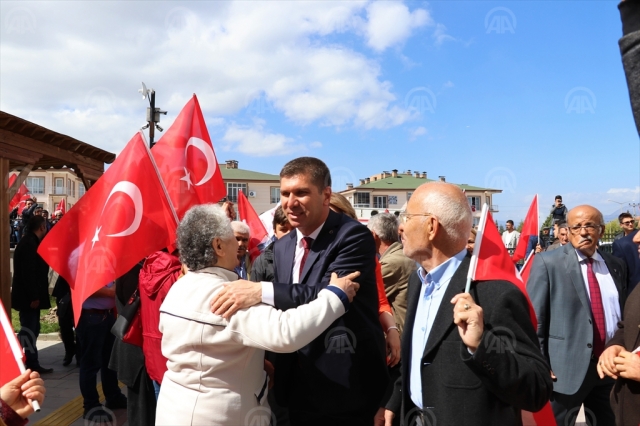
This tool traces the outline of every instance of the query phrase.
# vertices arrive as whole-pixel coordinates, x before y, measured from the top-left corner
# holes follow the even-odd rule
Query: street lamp
[[[154,144],[154,133],[155,129],[161,132],[164,130],[158,123],[160,122],[160,115],[162,114],[167,115],[167,111],[163,111],[159,108],[155,107],[155,89],[147,89],[146,85],[142,81],[142,88],[137,91],[142,94],[142,98],[143,100],[148,97],[150,106],[147,109],[147,123],[140,130],[149,129],[149,144],[151,149]]]
[[[620,213],[624,212],[623,211],[623,205],[627,204],[626,200],[625,202],[620,202],[613,200],[606,200],[608,201],[616,203],[620,205]]]

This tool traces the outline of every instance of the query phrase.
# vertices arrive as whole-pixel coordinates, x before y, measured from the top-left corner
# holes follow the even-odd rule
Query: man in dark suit
[[[457,186],[440,182],[423,184],[414,192],[401,219],[400,231],[405,255],[419,263],[420,267],[409,280],[408,305],[402,342],[402,376],[396,383],[396,390],[387,405],[386,424],[390,425],[394,416],[401,414],[401,425],[521,425],[521,410],[538,411],[548,402],[552,386],[548,365],[540,353],[526,298],[514,284],[503,281],[475,282],[469,294],[464,292],[470,261],[466,246],[472,224],[471,210],[465,195]]]
[[[640,281],[640,259],[637,252],[638,246],[637,244],[633,242],[634,237],[638,234],[639,230],[633,230],[631,233],[613,242],[613,255],[623,260],[626,264],[628,273],[627,294],[630,294]]]
[[[605,227],[602,214],[592,206],[584,205],[572,209],[568,215],[568,226],[570,243],[559,249],[535,256],[527,286],[527,290],[536,312],[538,323],[538,336],[542,352],[549,362],[555,382],[551,403],[558,425],[574,425],[582,403],[591,424],[609,425],[614,423],[614,416],[609,403],[609,395],[614,381],[610,379],[600,380],[597,371],[597,361],[607,342],[615,333],[625,299],[627,278],[626,267],[620,259],[597,250],[597,243],[604,233]]]
[[[274,244],[274,283],[253,283],[241,280],[222,290],[212,302],[212,310],[217,314],[229,317],[235,310],[263,302],[284,310],[297,307],[314,299],[319,291],[328,285],[332,271],[342,276],[359,270],[360,289],[348,312],[311,343],[293,355],[278,355],[275,366],[275,391],[279,404],[288,405],[291,425],[371,425],[387,383],[387,374],[384,337],[378,318],[378,298],[375,274],[375,246],[372,235],[365,226],[347,216],[330,210],[331,182],[329,170],[323,162],[315,158],[301,157],[291,161],[284,166],[280,174],[281,203],[289,221],[295,230]]]

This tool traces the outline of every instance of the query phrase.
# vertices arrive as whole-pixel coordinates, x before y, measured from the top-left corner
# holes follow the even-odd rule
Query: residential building
[[[276,206],[280,199],[280,190],[279,175],[270,174],[251,171],[238,168],[238,161],[234,160],[228,160],[223,164],[219,164],[224,182],[227,188],[227,199],[233,203],[237,203],[238,191],[242,190],[257,213],[260,214]]]
[[[397,169],[390,172],[386,171],[361,180],[358,186],[348,183],[346,190],[340,191],[351,203],[360,219],[366,222],[374,211],[379,213],[387,210],[392,213],[403,211],[414,190],[419,186],[425,183],[435,181],[427,178],[427,173],[408,170],[400,173]],[[482,204],[487,203],[492,213],[498,211],[498,206],[493,203],[493,195],[502,192],[502,190],[474,186],[466,184],[455,184],[465,191],[473,213],[474,225],[478,225]],[[446,181],[445,176],[439,176],[439,181]]]
[[[32,194],[36,197],[38,204],[53,215],[55,208],[62,199],[65,199],[67,211],[85,194],[85,188],[84,184],[73,169],[65,167],[61,169],[37,169],[30,172],[24,183]]]

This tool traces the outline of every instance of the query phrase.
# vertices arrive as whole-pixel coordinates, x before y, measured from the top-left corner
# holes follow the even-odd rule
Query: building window
[[[475,228],[479,225],[480,217],[473,217],[473,227]]]
[[[26,185],[30,193],[35,194],[45,194],[45,187],[44,189],[45,182],[45,177],[27,177],[26,181]]]
[[[414,192],[407,192],[406,201],[408,202],[410,199],[413,193]]]
[[[354,195],[354,207],[367,208],[371,207],[370,206],[370,193],[368,192],[355,192]]]
[[[55,181],[54,194],[57,195],[63,195],[65,194],[64,187],[64,178],[55,178],[54,183]]]
[[[467,198],[472,211],[474,212],[476,211],[480,211],[481,209],[481,197],[477,196],[468,196]]]
[[[80,182],[78,184],[78,198],[82,197],[85,193],[86,189],[85,188],[84,183]]]
[[[238,190],[242,190],[246,196],[247,192],[247,184],[245,183],[238,183],[228,182],[227,185],[227,197],[228,201],[235,202],[239,201],[238,200]]]
[[[373,197],[374,201],[373,206],[375,208],[382,208],[386,209],[387,207],[387,196],[375,196]]]
[[[75,181],[70,182],[72,183],[71,192],[71,196],[75,197],[75,191],[76,185]]]
[[[67,179],[67,195],[70,195],[71,193],[71,180],[69,179]]]
[[[280,203],[280,188],[278,187],[271,187],[270,190],[270,203],[273,204],[277,204],[279,201]]]

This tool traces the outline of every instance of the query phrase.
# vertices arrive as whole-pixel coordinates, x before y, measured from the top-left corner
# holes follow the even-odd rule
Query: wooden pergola
[[[115,159],[116,155],[65,135],[53,131],[0,110],[0,175],[3,179],[0,194],[0,281],[0,297],[6,310],[10,312],[11,303],[10,290],[11,286],[10,263],[10,251],[9,202],[32,170],[54,168],[59,169],[65,166],[73,170],[83,182],[87,190],[104,173],[104,163],[112,163]],[[9,188],[8,182],[10,171],[20,171],[18,177]]]

